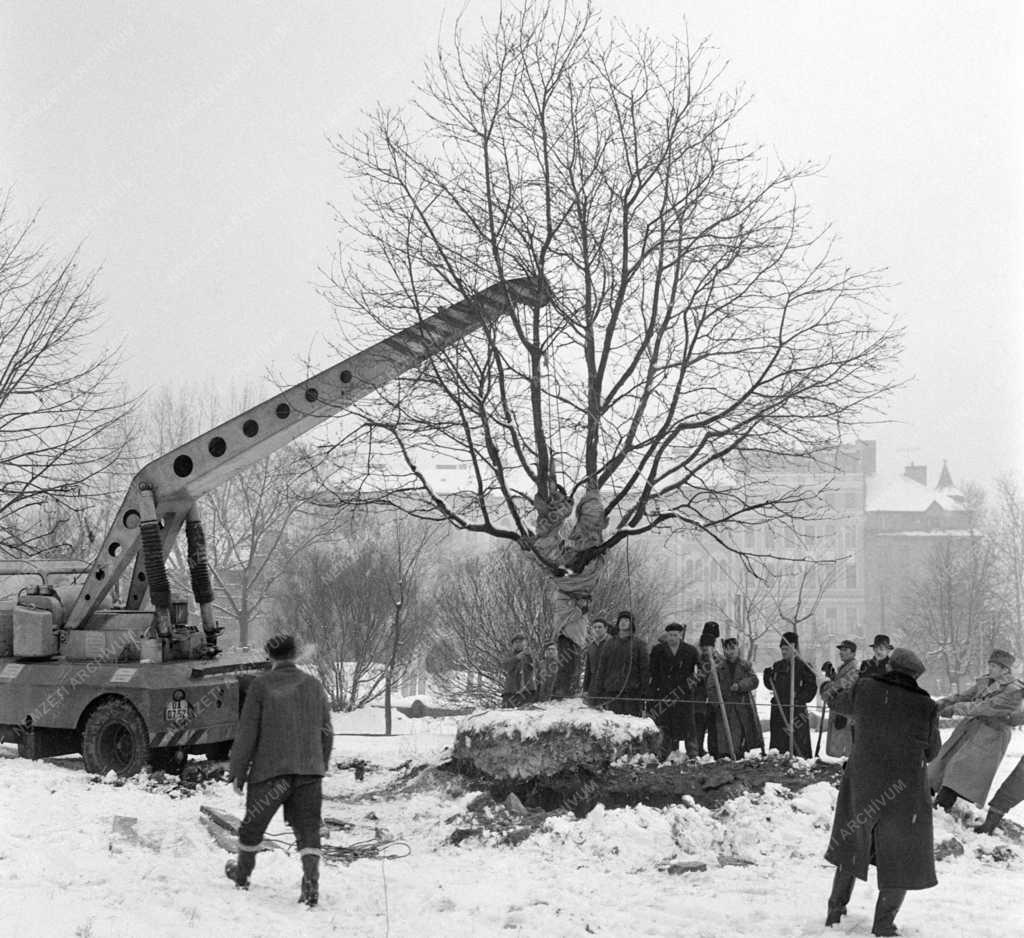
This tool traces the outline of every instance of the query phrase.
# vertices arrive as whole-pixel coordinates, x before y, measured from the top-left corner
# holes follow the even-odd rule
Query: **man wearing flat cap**
[[[679,749],[679,743],[684,743],[688,756],[696,756],[693,693],[699,656],[697,648],[684,641],[684,626],[677,622],[670,622],[664,628],[664,640],[655,644],[650,653],[650,699],[648,703],[648,714],[657,724],[662,734],[660,755],[662,762]]]
[[[821,685],[820,692],[823,701],[829,708],[826,749],[827,755],[838,758],[847,758],[852,750],[852,726],[848,717],[834,709],[833,702],[839,695],[850,691],[860,676],[856,661],[857,646],[852,640],[845,640],[836,645],[841,664],[837,670],[827,661],[822,669],[829,678]]]
[[[870,864],[876,865],[878,893],[871,934],[878,936],[898,936],[894,920],[908,891],[936,886],[931,805],[925,765],[940,749],[937,706],[916,681],[925,669],[915,652],[897,647],[889,657],[889,670],[884,674],[859,679],[849,692],[835,698],[834,707],[852,719],[856,727],[852,751],[841,782],[826,860],[837,867],[828,904],[826,926],[836,925],[846,913],[856,879],[867,880]]]
[[[861,664],[860,671],[861,676],[875,676],[886,673],[888,657],[893,649],[889,636],[884,634],[876,634],[871,647],[873,656],[864,660]]]
[[[984,806],[991,785],[1011,738],[1010,720],[1019,708],[1022,695],[1021,682],[1014,679],[1012,672],[1015,659],[1009,651],[993,650],[989,656],[988,673],[977,680],[974,686],[964,693],[948,696],[937,701],[942,716],[965,716],[947,740],[938,756],[927,768],[932,791],[937,792],[936,805],[949,812],[957,798],[963,798],[980,806]]]

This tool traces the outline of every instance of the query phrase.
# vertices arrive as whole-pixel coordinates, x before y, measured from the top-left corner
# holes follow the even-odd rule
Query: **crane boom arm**
[[[86,622],[140,550],[139,523],[146,511],[154,506],[167,531],[175,533],[198,497],[266,457],[426,359],[510,311],[515,303],[541,307],[551,300],[546,282],[540,277],[502,281],[424,319],[247,410],[181,446],[154,459],[136,474],[67,617],[66,629],[78,629]],[[135,606],[146,590],[145,573],[137,563],[129,591],[129,606]]]

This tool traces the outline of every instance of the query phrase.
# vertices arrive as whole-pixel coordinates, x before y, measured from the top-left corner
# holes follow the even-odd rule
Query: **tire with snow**
[[[87,771],[103,775],[112,770],[121,777],[136,775],[150,759],[147,727],[138,712],[126,699],[113,699],[100,705],[87,717],[82,736],[82,754]]]

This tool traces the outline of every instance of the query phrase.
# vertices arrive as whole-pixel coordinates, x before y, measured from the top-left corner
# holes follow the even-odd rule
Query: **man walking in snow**
[[[866,880],[871,863],[877,867],[878,894],[871,933],[876,936],[898,936],[895,919],[908,890],[926,889],[936,885],[932,818],[925,764],[940,750],[937,706],[916,681],[925,669],[916,653],[899,647],[889,657],[889,670],[882,675],[858,679],[850,691],[835,697],[833,708],[852,718],[857,728],[852,749],[840,786],[826,860],[836,866],[825,926],[836,925],[846,913],[856,879]]]
[[[230,756],[230,769],[234,790],[240,795],[246,790],[246,812],[238,831],[239,851],[236,860],[228,862],[225,872],[240,888],[247,888],[263,836],[278,808],[283,806],[285,820],[293,829],[303,871],[299,901],[314,907],[318,901],[322,791],[322,777],[326,774],[333,741],[329,702],[318,680],[295,667],[296,643],[292,635],[275,635],[264,646],[272,662],[272,669],[253,680],[245,699]]]

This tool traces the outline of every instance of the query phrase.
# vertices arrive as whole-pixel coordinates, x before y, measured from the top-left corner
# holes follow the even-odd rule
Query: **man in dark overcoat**
[[[873,656],[862,661],[859,671],[861,677],[874,676],[886,673],[888,657],[893,649],[889,636],[877,633],[871,646]]]
[[[649,654],[646,644],[636,636],[632,614],[628,611],[623,611],[618,614],[616,622],[617,635],[606,640],[601,652],[596,679],[596,693],[606,709],[620,714],[640,716],[649,687]]]
[[[763,675],[765,686],[773,692],[770,720],[770,747],[782,752],[790,752],[790,727],[793,731],[793,754],[805,758],[811,758],[810,726],[806,706],[817,694],[817,683],[813,670],[800,658],[797,632],[784,632],[780,641],[781,659],[765,670]]]
[[[585,654],[582,684],[583,697],[588,700],[594,696],[596,685],[596,679],[601,651],[609,637],[610,627],[606,620],[600,617],[596,617],[591,622],[588,643]]]
[[[663,761],[684,742],[688,756],[696,756],[693,697],[699,653],[696,647],[683,641],[684,627],[678,621],[666,625],[663,641],[655,644],[650,653],[650,698],[647,714],[657,723],[662,734],[660,756]]]
[[[926,767],[941,747],[936,703],[916,682],[925,669],[916,653],[899,647],[889,657],[889,671],[881,676],[862,677],[851,690],[833,700],[833,708],[853,718],[857,731],[840,786],[830,841],[825,859],[837,866],[828,903],[827,927],[839,922],[851,897],[855,879],[867,879],[869,863],[876,865],[879,893],[876,905],[872,934],[878,936],[898,935],[894,920],[908,890],[929,888],[937,884],[934,864],[932,814]]]

